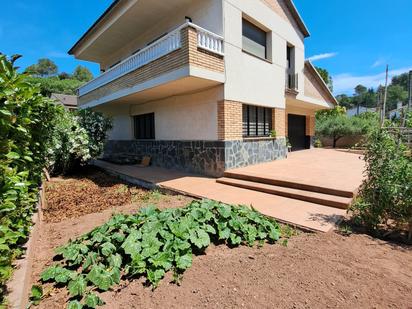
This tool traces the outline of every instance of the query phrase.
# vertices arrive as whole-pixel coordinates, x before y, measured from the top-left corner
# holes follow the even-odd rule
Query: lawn
[[[395,307],[408,308],[412,302],[412,251],[410,247],[393,244],[362,235],[344,236],[338,233],[314,234],[287,230],[292,237],[286,243],[266,244],[262,247],[252,246],[229,247],[225,245],[211,245],[203,252],[198,252],[193,259],[192,267],[185,272],[177,284],[173,282],[173,274],[169,271],[156,289],[147,284],[145,278],[135,279],[124,278],[112,289],[99,295],[107,303],[102,308],[195,308],[214,307],[218,308],[239,307],[254,308],[258,307],[269,308],[351,307],[360,308],[374,307],[379,308]],[[33,245],[36,249],[32,257],[33,265],[31,277],[32,284],[37,284],[43,270],[54,263],[55,249],[105,223],[115,214],[132,214],[151,203],[160,209],[181,208],[189,204],[193,199],[178,195],[165,195],[156,191],[148,191],[126,184],[98,170],[88,169],[71,178],[57,178],[46,184],[47,207],[44,211],[38,238]],[[66,289],[46,284],[43,291],[48,295],[40,303],[39,308],[61,308],[67,304],[69,297]]]

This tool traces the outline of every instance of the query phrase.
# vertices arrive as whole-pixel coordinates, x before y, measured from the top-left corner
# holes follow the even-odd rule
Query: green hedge
[[[103,147],[107,130],[111,128],[111,121],[99,113],[88,111],[72,113],[42,95],[39,86],[30,83],[27,75],[18,73],[14,63],[19,57],[8,58],[0,53],[0,306],[4,299],[4,285],[11,275],[12,271],[12,261],[22,254],[21,245],[26,242],[32,224],[31,220],[38,198],[38,188],[41,182],[43,168],[47,168],[56,173],[67,173],[73,166],[86,162],[91,158],[99,155]]]
[[[20,247],[27,239],[30,228],[32,215],[37,201],[37,194],[43,168],[46,164],[49,137],[53,130],[59,108],[49,100],[41,95],[39,89],[26,82],[26,77],[18,73],[13,63],[18,57],[7,59],[5,55],[0,55],[0,187],[0,283],[1,287],[0,304],[3,300],[4,294],[4,284],[11,275],[12,271],[12,261],[23,253]]]

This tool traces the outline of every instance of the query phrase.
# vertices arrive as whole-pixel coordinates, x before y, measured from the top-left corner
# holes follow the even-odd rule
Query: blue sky
[[[312,35],[306,42],[306,58],[312,58],[315,65],[328,69],[334,78],[335,94],[344,93],[351,94],[355,85],[361,83],[369,87],[375,87],[384,80],[385,65],[390,64],[391,74],[398,74],[412,69],[412,30],[410,12],[412,12],[412,0],[294,0]],[[80,64],[88,66],[94,74],[98,74],[98,66],[94,64],[78,61],[67,55],[67,51],[110,4],[112,0],[73,0],[67,1],[45,0],[15,0],[3,2],[0,14],[0,52],[11,55],[17,52],[25,57],[18,63],[23,68],[34,63],[40,58],[45,57],[50,58],[58,64],[60,71],[72,72],[76,65]]]

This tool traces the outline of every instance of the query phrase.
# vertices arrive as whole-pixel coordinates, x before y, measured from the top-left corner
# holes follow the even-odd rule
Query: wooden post
[[[386,115],[386,109],[387,97],[388,83],[388,79],[389,67],[387,64],[386,69],[386,75],[385,88],[384,92],[383,109],[383,116],[381,126],[385,125],[384,124],[384,122]]]

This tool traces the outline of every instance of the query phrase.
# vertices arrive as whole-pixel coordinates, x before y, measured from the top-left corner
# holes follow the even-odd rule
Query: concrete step
[[[329,188],[325,186],[320,186],[290,181],[287,181],[275,178],[259,177],[260,176],[251,175],[235,172],[228,171],[224,173],[224,178],[228,178],[247,181],[255,183],[259,183],[274,186],[287,188],[324,194],[334,196],[336,196],[353,199],[357,193],[352,191],[344,190],[333,188]]]
[[[289,198],[313,203],[321,205],[328,206],[341,209],[347,209],[351,203],[353,198],[339,196],[298,189],[257,182],[250,181],[246,180],[223,177],[216,180],[218,183],[232,186],[245,189],[266,193]]]

